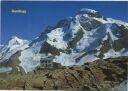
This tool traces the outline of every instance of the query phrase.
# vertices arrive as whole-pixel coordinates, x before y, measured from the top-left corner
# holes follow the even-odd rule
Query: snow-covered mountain
[[[28,44],[29,46],[29,41],[20,39],[18,37],[14,36],[9,40],[10,41],[6,44],[1,46],[0,49],[0,63],[7,61],[8,61],[8,60],[11,56],[12,55],[16,53],[18,51],[23,50],[28,47],[29,47]]]
[[[48,26],[44,32],[38,37],[33,40],[29,45],[29,48],[28,45],[28,41],[27,43],[22,41],[22,42],[19,41],[20,46],[17,45],[17,43],[10,43],[2,48],[1,55],[4,55],[4,56],[2,56],[0,61],[3,61],[3,57],[6,59],[10,57],[11,56],[15,56],[17,55],[11,55],[17,52],[16,51],[10,54],[9,52],[14,49],[22,50],[21,52],[18,60],[20,61],[19,66],[23,68],[25,72],[28,72],[34,70],[38,65],[39,67],[41,58],[44,58],[52,56],[54,58],[50,61],[53,61],[59,63],[64,66],[81,65],[85,63],[86,62],[91,62],[95,60],[100,59],[112,58],[122,56],[128,56],[128,23],[110,18],[107,18],[103,16],[97,11],[91,9],[87,9],[85,8],[83,9],[82,9],[76,14],[72,17],[69,17],[65,19],[59,21],[56,26]],[[13,46],[11,45],[16,44],[16,46],[11,47]],[[28,47],[27,49],[25,48]],[[5,54],[7,55],[6,57]]]

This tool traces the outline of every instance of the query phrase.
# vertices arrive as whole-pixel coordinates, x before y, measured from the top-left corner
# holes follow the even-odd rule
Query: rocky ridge
[[[128,57],[119,57],[121,58],[117,58],[111,59],[113,58],[102,60],[98,60],[91,63],[85,63],[84,65],[80,66],[67,67],[63,67],[56,69],[45,69],[43,70],[37,69],[32,72],[27,73],[29,74],[17,73],[1,73],[0,76],[0,89],[23,89],[31,90],[36,89],[41,90],[43,89],[48,90],[52,89],[50,90],[63,90],[67,89],[67,90],[71,89],[78,90],[82,89],[81,90],[106,91],[111,91],[113,87],[117,86],[124,81],[128,80],[127,79],[128,71],[127,73],[128,61]],[[122,91],[124,90],[120,90],[118,91]],[[126,85],[125,88],[126,90]]]

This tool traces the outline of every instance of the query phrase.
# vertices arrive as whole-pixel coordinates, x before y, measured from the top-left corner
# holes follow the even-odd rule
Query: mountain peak
[[[98,11],[97,11],[93,9],[83,8],[76,14],[85,14],[89,16],[90,17],[94,17],[101,18],[102,17]]]
[[[24,45],[22,44],[30,43],[26,40],[23,40],[19,38],[16,36],[12,36],[8,44],[10,47],[13,46]]]
[[[9,45],[18,45],[22,44],[22,39],[19,38],[15,36],[12,36],[9,42]]]
[[[83,8],[79,11],[81,11],[89,13],[93,13],[94,14],[98,12],[98,11],[92,9],[84,8]]]
[[[16,36],[12,36],[10,40],[11,42],[12,40],[19,41],[23,39],[21,39]]]
[[[25,40],[23,40],[15,36],[12,36],[8,42],[6,42],[8,43],[2,46],[0,46],[0,60],[1,58],[0,63],[1,63],[6,60],[7,60],[13,55],[17,52],[25,49],[29,47],[29,41]]]

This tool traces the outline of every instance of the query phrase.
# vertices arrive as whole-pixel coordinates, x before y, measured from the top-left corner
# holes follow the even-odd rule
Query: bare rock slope
[[[17,73],[1,73],[0,76],[0,89],[22,89],[32,89],[30,90],[37,89],[41,90],[44,89],[49,89],[47,90],[54,89],[72,89],[91,90],[97,90],[106,89],[110,89],[121,83],[126,80],[127,80],[127,71],[128,61],[128,57],[122,57],[118,58],[101,60],[98,60],[91,63],[85,63],[84,65],[80,66],[67,67],[63,67],[56,69],[52,69],[36,70],[27,74]]]

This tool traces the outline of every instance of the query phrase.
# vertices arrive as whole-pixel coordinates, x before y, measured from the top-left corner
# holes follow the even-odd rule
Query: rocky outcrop
[[[93,90],[108,89],[114,87],[114,86],[119,84],[124,81],[127,80],[127,73],[128,61],[128,57],[122,57],[114,59],[98,60],[91,63],[87,63],[81,66],[65,67],[63,67],[55,69],[46,69],[36,70],[25,75],[18,73],[19,74],[9,73],[1,73],[0,76],[0,89],[22,89],[31,89],[29,90],[36,89],[40,89],[38,90],[45,89],[49,90],[52,89],[74,89],[89,90]]]
[[[5,67],[9,68],[7,67],[12,68],[11,73],[20,73],[25,74],[25,73],[24,69],[20,66],[18,65],[21,63],[19,59],[20,54],[21,56],[21,51],[18,51],[10,57],[7,62],[2,62],[4,63],[0,64],[0,66]]]
[[[21,51],[19,51],[17,52],[9,58],[9,61],[7,62],[7,66],[14,67],[15,67],[20,64],[19,57],[21,55]]]

